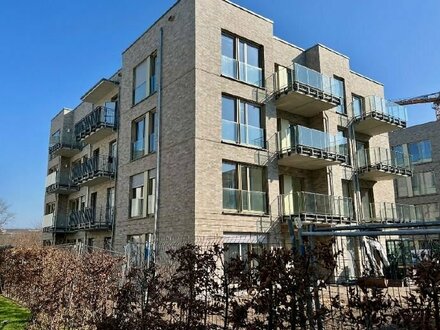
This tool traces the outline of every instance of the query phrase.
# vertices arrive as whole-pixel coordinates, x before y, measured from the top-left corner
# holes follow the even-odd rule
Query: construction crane
[[[435,110],[436,116],[437,121],[440,121],[440,92],[436,92],[438,93],[434,93],[420,96],[406,99],[403,99],[395,101],[396,104],[403,105],[421,104],[424,103],[433,103],[432,108]]]

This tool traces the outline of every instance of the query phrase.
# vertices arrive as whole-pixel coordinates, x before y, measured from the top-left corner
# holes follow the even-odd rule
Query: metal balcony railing
[[[379,117],[379,119],[383,119],[399,125],[406,125],[408,120],[407,111],[406,107],[402,106],[390,101],[384,99],[378,96],[369,96],[364,99],[364,103],[363,108],[358,107],[352,105],[352,114],[354,118],[361,119],[372,116],[373,117]]]
[[[100,207],[98,208],[87,208],[80,210],[70,212],[69,217],[68,229],[71,231],[82,229],[110,229],[114,222],[115,212],[115,207]]]
[[[114,103],[114,107],[110,107],[100,106],[96,107],[91,113],[86,116],[75,125],[74,133],[77,141],[81,141],[86,137],[90,135],[100,128],[116,128],[116,106]]]
[[[278,152],[282,154],[288,152],[294,151],[297,153],[306,153],[312,156],[320,156],[320,158],[333,158],[342,162],[346,162],[348,155],[348,147],[346,138],[342,137],[333,136],[325,132],[305,127],[298,125],[290,126],[290,127],[283,132],[278,132],[278,142],[277,144]]]
[[[42,225],[43,232],[54,232],[56,231],[63,232],[66,230],[67,226],[66,217],[62,214],[52,213],[50,214],[44,215]]]
[[[267,197],[266,192],[256,191],[250,191],[228,188],[223,188],[223,208],[226,210],[241,211],[250,212],[267,213]]]
[[[329,221],[346,219],[348,222],[354,221],[353,203],[352,198],[313,193],[300,191],[279,196],[279,214],[283,216],[293,216],[302,218],[304,220],[311,220],[328,222]]]
[[[366,171],[377,170],[406,175],[412,175],[412,166],[410,156],[406,154],[397,151],[384,148],[377,147],[373,148],[361,149],[357,151],[357,165],[358,169],[361,173]]]
[[[111,156],[100,156],[95,156],[76,166],[72,168],[71,179],[73,184],[80,184],[86,181],[99,177],[105,177],[114,178],[116,171],[116,159]]]

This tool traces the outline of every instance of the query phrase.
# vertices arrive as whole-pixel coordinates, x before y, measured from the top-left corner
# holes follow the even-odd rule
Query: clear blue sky
[[[48,138],[50,119],[63,107],[75,107],[79,102],[79,97],[101,78],[109,76],[121,66],[121,52],[173,4],[174,0],[134,0],[128,1],[106,0],[48,0],[42,1],[20,0],[4,0],[0,13],[0,65],[3,76],[0,91],[0,124],[0,197],[7,201],[17,218],[9,227],[33,227],[40,223],[42,218],[47,157]],[[440,31],[438,26],[440,9],[440,2],[436,0],[415,1],[411,0],[371,0],[367,1],[337,0],[294,1],[290,0],[262,1],[248,0],[236,0],[240,4],[275,21],[275,34],[303,48],[307,48],[319,42],[348,55],[351,59],[352,69],[384,83],[386,96],[391,99],[420,95],[440,91]],[[409,116],[412,125],[434,120],[434,114],[429,105],[410,107]]]

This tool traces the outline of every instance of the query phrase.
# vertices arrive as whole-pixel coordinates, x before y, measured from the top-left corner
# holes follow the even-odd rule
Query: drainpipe
[[[158,77],[157,106],[156,110],[157,122],[157,137],[156,166],[156,170],[155,205],[154,220],[153,243],[153,260],[156,260],[157,246],[158,225],[160,192],[160,162],[161,138],[160,140],[161,132],[161,125],[162,91],[162,78],[163,68],[162,64],[163,60],[163,29],[161,26],[159,33],[159,53],[158,60],[159,58],[158,69]]]

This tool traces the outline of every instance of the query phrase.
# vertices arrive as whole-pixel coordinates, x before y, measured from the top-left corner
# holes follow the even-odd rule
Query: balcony
[[[348,158],[347,138],[336,137],[321,131],[297,125],[290,127],[284,131],[278,133],[277,147],[279,158],[278,163],[279,165],[295,167],[296,168],[313,170],[347,162]]]
[[[65,157],[71,157],[77,153],[78,153],[82,146],[76,141],[71,132],[66,131],[62,133],[51,136],[49,144],[49,153],[52,158],[60,156]]]
[[[416,209],[414,205],[410,205],[389,203],[370,203],[368,207],[363,206],[364,218],[363,223],[398,223],[413,222],[417,220],[423,220],[421,219],[417,219],[416,213]]]
[[[115,178],[116,172],[116,161],[114,157],[108,156],[95,156],[72,168],[71,179],[72,184],[77,185],[84,185],[86,186],[98,184]]]
[[[56,194],[69,194],[75,191],[79,191],[79,187],[71,183],[69,173],[56,171],[48,175],[46,179],[46,193],[49,194],[55,193]]]
[[[223,188],[223,209],[227,211],[237,212],[252,213],[267,213],[267,198],[265,192],[257,191],[250,191],[228,188]]]
[[[103,207],[99,208],[86,208],[83,210],[72,211],[69,215],[69,223],[68,225],[69,231],[86,230],[110,230],[114,222],[114,218],[115,214],[114,207]]]
[[[66,217],[59,214],[52,213],[50,214],[44,215],[42,225],[43,232],[65,232],[66,228]]]
[[[95,143],[100,140],[113,133],[116,128],[116,103],[106,103],[106,106],[98,106],[89,114],[77,123],[74,130],[76,141],[84,141],[85,144],[90,144]]]
[[[328,110],[337,106],[341,103],[342,92],[338,83],[334,78],[328,77],[318,72],[298,64],[294,63],[292,68],[282,68],[272,76],[274,89],[272,93],[277,109],[290,112],[291,113],[307,117],[312,117],[323,111]]]
[[[222,75],[228,77],[246,82],[247,83],[259,87],[263,87],[263,72],[261,68],[254,66],[248,64],[229,57],[222,55]]]
[[[328,223],[332,222],[345,223],[355,222],[353,208],[352,198],[327,195],[301,191],[279,196],[279,214],[284,217],[299,217],[302,221],[321,222]]]
[[[356,132],[372,136],[389,132],[406,127],[407,123],[407,113],[406,108],[395,103],[388,101],[377,96],[370,96],[365,98],[363,108],[355,107],[352,106],[352,110],[355,126],[355,130]]]
[[[412,176],[412,168],[410,160],[410,157],[402,153],[384,148],[371,148],[369,149],[361,149],[357,151],[357,170],[359,174],[359,178],[364,180],[375,181],[392,180],[404,176]]]

